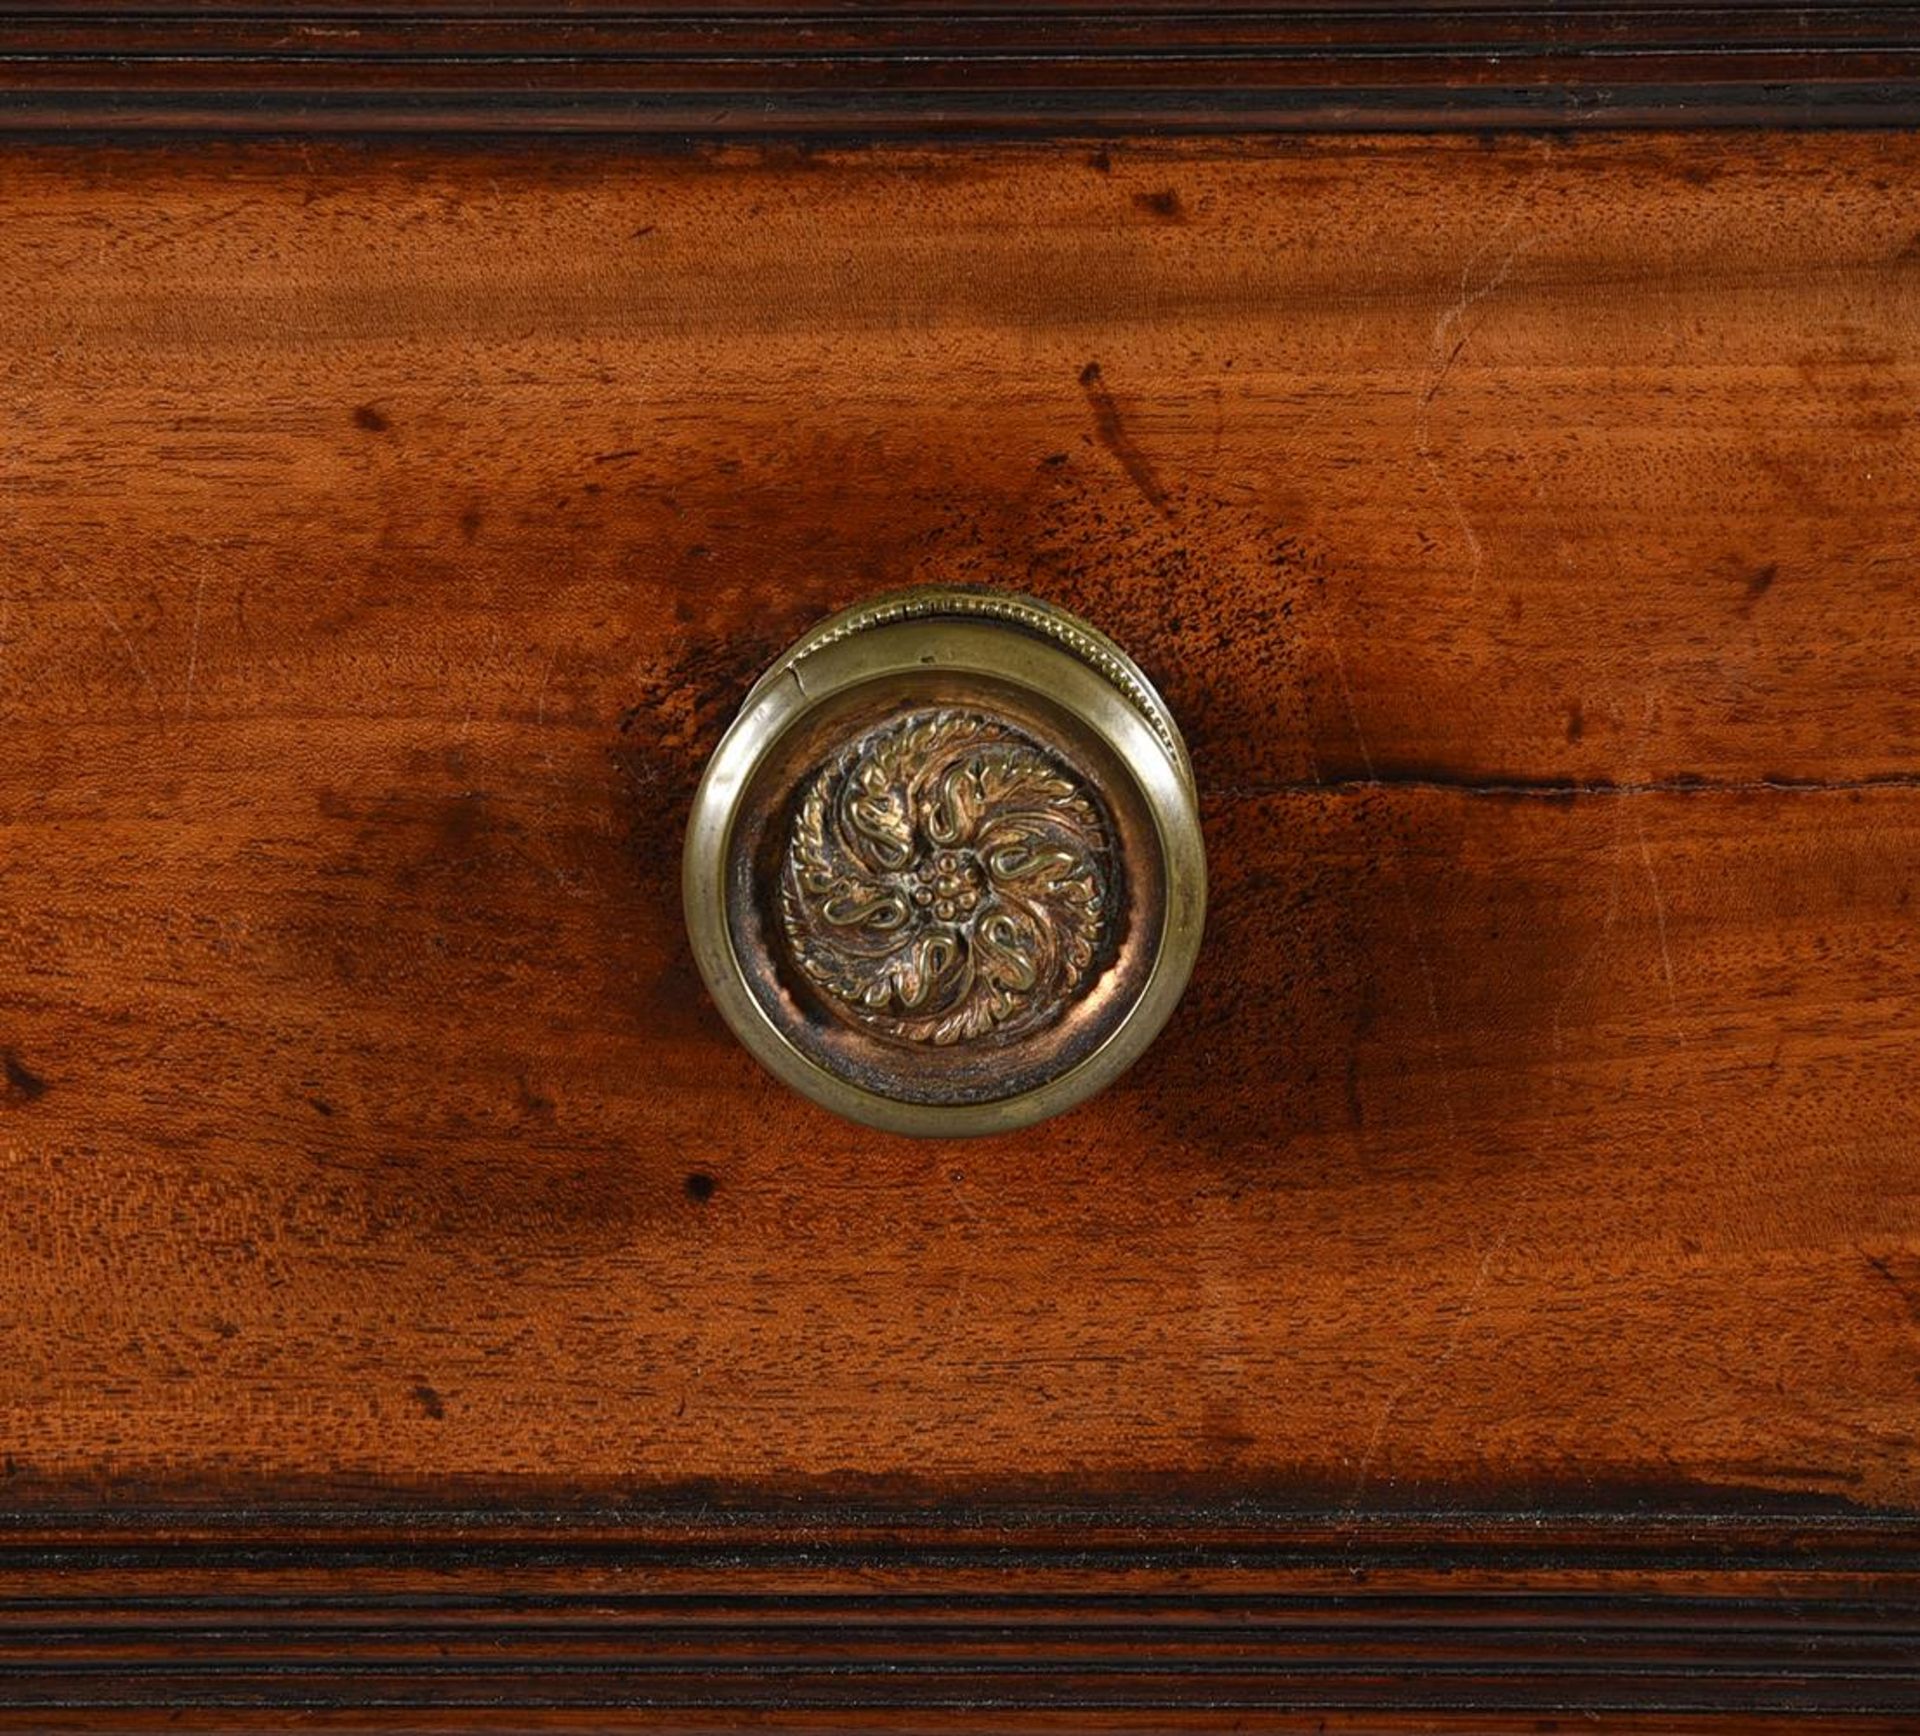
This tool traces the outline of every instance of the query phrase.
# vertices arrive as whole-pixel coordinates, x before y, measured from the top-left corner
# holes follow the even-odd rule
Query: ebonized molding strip
[[[1905,126],[1920,122],[1920,7],[1907,4],[1801,5],[1434,5],[990,6],[583,8],[557,5],[409,8],[388,4],[172,8],[0,6],[0,127],[18,130],[623,134],[661,137],[1036,134],[1116,128],[1182,132],[1620,126]]]
[[[95,1715],[161,1709],[458,1715],[623,1711],[639,1723],[719,1712],[783,1721],[887,1714],[1004,1729],[1009,1718],[1158,1719],[1160,1728],[1219,1727],[1246,1713],[1471,1720],[1480,1729],[1529,1718],[1660,1718],[1740,1724],[1830,1716],[1895,1729],[1920,1705],[1920,1533],[1907,1523],[1844,1515],[1802,1522],[1651,1515],[1630,1521],[1520,1515],[1346,1522],[1160,1512],[1130,1526],[1117,1513],[932,1520],[831,1509],[812,1515],[627,1516],[488,1512],[371,1516],[344,1509],[330,1515],[77,1518],[27,1513],[0,1520],[0,1708]]]

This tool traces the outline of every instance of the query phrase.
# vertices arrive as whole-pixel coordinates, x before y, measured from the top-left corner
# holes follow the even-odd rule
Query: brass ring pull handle
[[[1115,1079],[1158,1034],[1183,992],[1203,931],[1206,872],[1193,777],[1184,744],[1162,701],[1131,658],[1085,622],[1039,601],[999,592],[924,588],[876,599],[825,621],[792,647],[753,688],[708,765],[694,802],[682,871],[688,926],[702,977],[736,1035],[779,1078],[836,1112],[893,1131],[943,1136],[1024,1126],[1079,1102]]]

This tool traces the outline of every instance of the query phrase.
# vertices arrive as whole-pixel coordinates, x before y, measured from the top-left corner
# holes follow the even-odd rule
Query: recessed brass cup
[[[826,620],[793,646],[754,686],[707,767],[694,802],[682,867],[687,924],[702,977],[735,1034],[775,1076],[837,1113],[892,1132],[953,1136],[1014,1129],[1067,1109],[1112,1082],[1157,1036],[1183,993],[1204,929],[1205,861],[1190,760],[1165,705],[1136,664],[1104,635],[1061,609],[1010,593],[928,588],[881,597]]]

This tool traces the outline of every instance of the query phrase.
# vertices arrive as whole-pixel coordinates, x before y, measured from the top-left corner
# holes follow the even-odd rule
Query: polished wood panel
[[[16,1521],[200,1512],[629,1511],[946,1511],[1090,1502],[1167,1525],[1211,1502],[1323,1516],[1328,1556],[1393,1513],[1676,1515],[1675,1556],[1794,1513],[1837,1528],[1770,1544],[1759,1572],[1811,1560],[1835,1600],[1912,1599],[1906,1559],[1852,1580],[1846,1520],[1898,1544],[1919,1504],[1920,1195],[1914,1184],[1920,733],[1918,140],[1695,135],[678,152],[295,144],[16,148],[0,177],[0,729],[0,1441]],[[679,925],[676,851],[697,770],[754,673],[828,608],[912,580],[1015,585],[1087,614],[1138,653],[1190,731],[1216,877],[1211,935],[1186,1007],[1120,1087],[1067,1119],[998,1142],[911,1143],[842,1125],[778,1089],[736,1049],[700,993]],[[1462,1692],[1461,1713],[1579,1701],[1526,1671]],[[1785,1712],[1727,1661],[1713,1703]],[[1307,1703],[1268,1654],[1256,1705]],[[89,1574],[114,1563],[111,1530],[73,1544]],[[1209,1573],[1245,1545],[1184,1532]],[[1911,1647],[1872,1666],[1908,1692]]]

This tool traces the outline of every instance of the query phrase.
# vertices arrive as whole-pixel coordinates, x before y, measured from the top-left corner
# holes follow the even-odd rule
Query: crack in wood
[[[1487,798],[1563,801],[1579,798],[1778,794],[1841,794],[1883,790],[1920,789],[1920,773],[1901,772],[1842,779],[1761,778],[1753,779],[1667,779],[1632,781],[1536,779],[1531,778],[1478,780],[1433,773],[1401,774],[1387,772],[1366,776],[1279,780],[1261,784],[1201,785],[1201,799],[1224,802],[1258,800],[1291,795],[1360,795],[1378,791],[1409,790]]]

